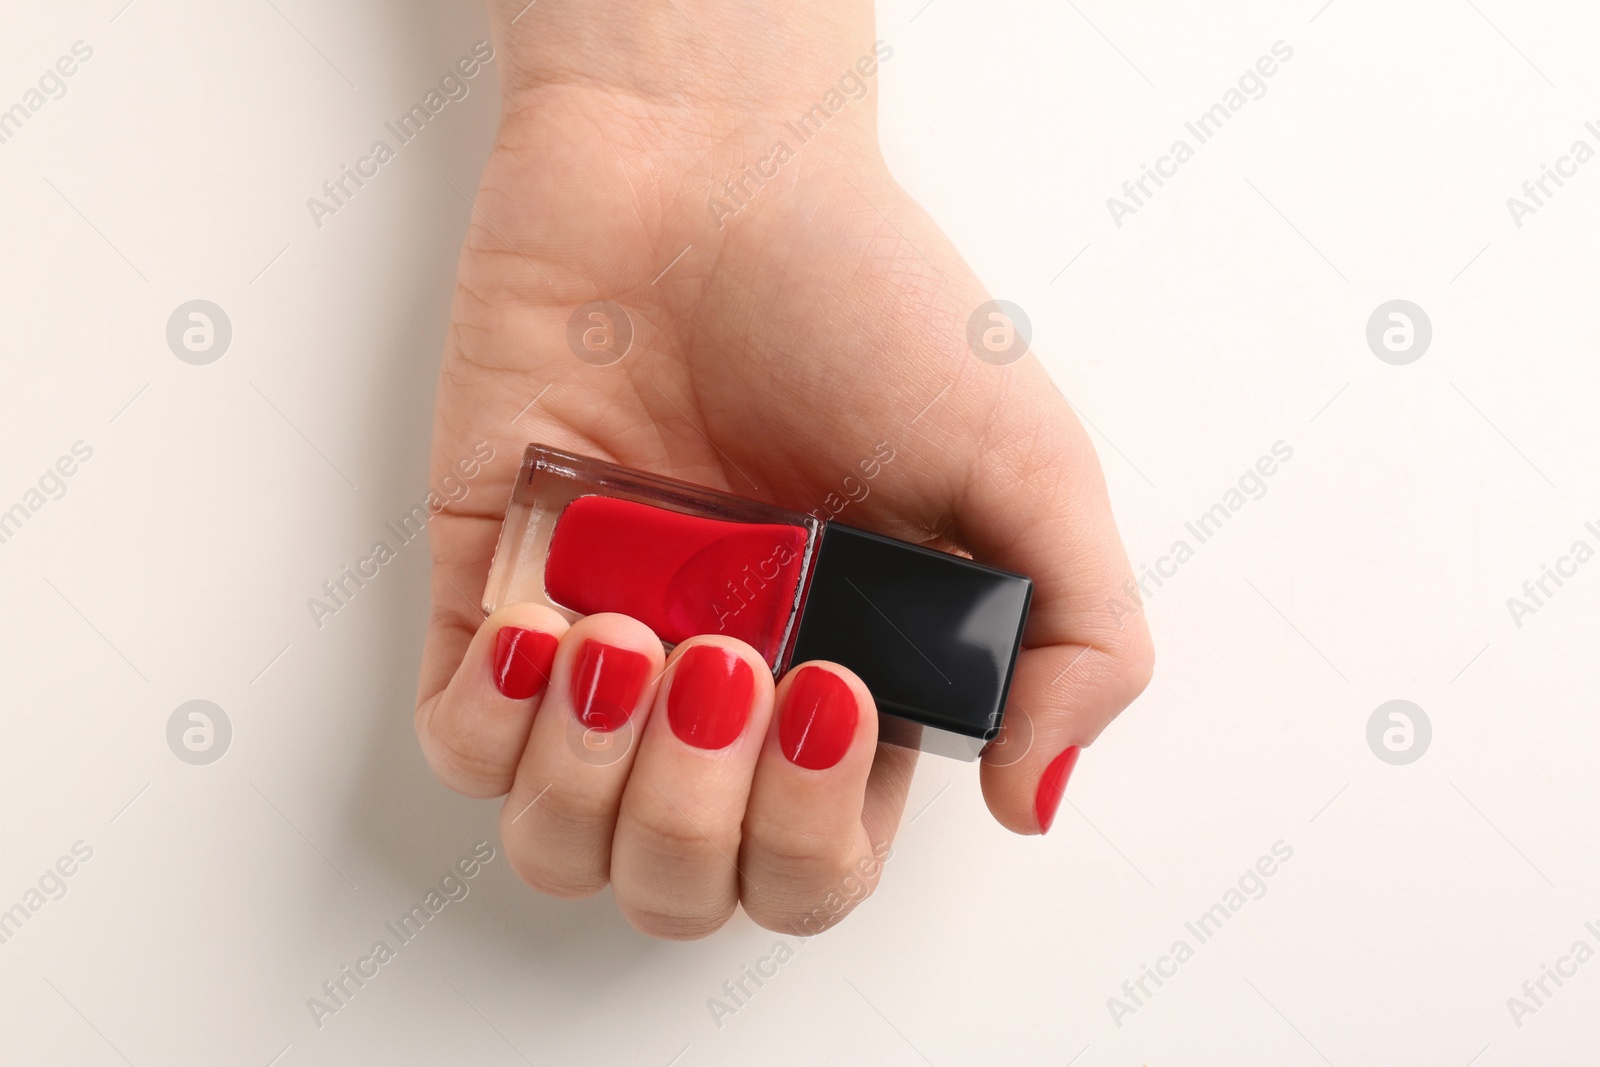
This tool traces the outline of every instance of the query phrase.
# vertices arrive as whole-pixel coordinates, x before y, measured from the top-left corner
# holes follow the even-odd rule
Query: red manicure
[[[493,667],[494,682],[501,694],[508,698],[518,700],[528,699],[541,693],[548,683],[552,663],[559,641],[551,634],[506,625],[497,633]]]
[[[715,750],[726,747],[739,737],[747,720],[754,692],[754,675],[748,663],[730,650],[714,645],[694,645],[677,660],[667,702],[668,718],[674,733],[684,742],[702,749]]]
[[[834,672],[823,668],[806,666],[793,674],[781,713],[779,735],[781,747],[786,757],[797,766],[817,770],[830,768],[837,764],[849,750],[858,722],[858,706],[855,694],[847,683]]]
[[[1053,823],[1069,778],[1073,770],[1079,754],[1079,746],[1071,746],[1052,760],[1042,775],[1035,798],[1035,811],[1041,834],[1048,832]]]
[[[644,654],[588,639],[583,645],[573,672],[572,685],[573,710],[578,719],[585,727],[603,732],[615,731],[628,722],[652,673],[651,659]]]

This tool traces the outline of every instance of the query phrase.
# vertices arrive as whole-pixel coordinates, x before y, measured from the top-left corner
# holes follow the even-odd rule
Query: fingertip
[[[1047,764],[1035,792],[1034,809],[1036,823],[1040,834],[1048,833],[1055,819],[1069,779],[1076,764],[1080,751],[1079,746],[1073,745],[1062,751]]]
[[[503,795],[508,789],[550,674],[549,658],[568,626],[564,618],[547,606],[526,603],[507,605],[482,621],[441,690],[418,704],[414,724],[426,760],[442,782],[459,793],[480,798]]]
[[[1053,825],[1082,749],[1091,744],[1121,710],[1139,694],[1148,678],[1150,655],[1134,653],[1136,643],[1115,651],[1088,646],[1059,645],[1027,650],[1019,658],[1010,697],[999,735],[983,752],[980,780],[985,799],[996,820],[1012,832],[1027,835],[1044,834]]]
[[[540,695],[549,684],[556,649],[570,626],[559,613],[546,605],[524,603],[504,606],[486,618],[480,629],[494,636],[489,666],[494,685],[507,699],[524,700]]]
[[[621,729],[647,710],[664,672],[665,653],[658,637],[647,625],[630,617],[613,613],[601,613],[578,620],[562,640],[557,659],[565,662],[554,667],[557,676],[564,678],[572,711],[581,726],[607,734]]]
[[[870,749],[876,744],[877,720],[873,698],[857,674],[838,664],[822,661],[810,661],[790,670],[779,687],[777,711],[779,748],[786,760],[796,767],[813,771],[829,770],[838,764],[854,749]]]
[[[722,751],[738,741],[752,722],[763,732],[769,719],[774,688],[771,673],[763,657],[749,643],[723,635],[701,635],[677,645],[667,662],[664,685],[666,717],[674,735],[684,743],[706,751]]]

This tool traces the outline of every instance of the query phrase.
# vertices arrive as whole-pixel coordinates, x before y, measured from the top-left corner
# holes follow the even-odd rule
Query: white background
[[[305,1001],[495,826],[496,804],[458,798],[430,778],[412,737],[413,685],[426,609],[426,546],[416,542],[319,631],[304,602],[423,496],[433,383],[468,204],[497,116],[492,70],[320,230],[304,202],[488,31],[475,3],[100,0],[8,6],[0,42],[0,108],[12,104],[79,39],[94,55],[0,152],[3,228],[0,510],[81,440],[94,455],[0,550],[4,708],[0,777],[0,909],[18,901],[79,840],[94,854],[0,951],[0,1059],[9,1064],[723,1064],[1592,1063],[1600,1050],[1600,962],[1589,962],[1518,1026],[1506,1002],[1600,923],[1595,657],[1600,561],[1584,567],[1518,627],[1505,603],[1600,521],[1595,371],[1597,160],[1517,228],[1505,202],[1600,119],[1599,21],[1591,5],[1474,0],[1159,3],[896,0],[879,5],[883,136],[895,173],[947,229],[995,293],[1028,309],[1037,351],[1093,429],[1133,561],[1151,565],[1278,440],[1294,455],[1147,603],[1160,658],[1153,686],[1081,760],[1055,831],[1043,841],[1004,833],[983,809],[973,766],[925,758],[882,890],[837,931],[807,943],[720,1028],[707,1005],[777,940],[742,917],[698,944],[653,943],[629,929],[608,898],[558,903],[523,889],[499,858],[343,1010],[316,1027]],[[1142,210],[1115,226],[1105,203],[1281,39],[1294,57]],[[1132,1015],[1107,1005],[1280,840],[1294,856]],[[235,734],[221,762],[189,767],[167,748],[165,724],[177,705],[199,697],[224,708]],[[194,297],[223,306],[235,337],[218,363],[190,367],[167,350],[167,316]],[[1416,363],[1393,367],[1367,348],[1368,315],[1394,297],[1426,309],[1434,341]],[[1367,719],[1391,698],[1424,708],[1434,737],[1420,761],[1391,767],[1368,749]]]

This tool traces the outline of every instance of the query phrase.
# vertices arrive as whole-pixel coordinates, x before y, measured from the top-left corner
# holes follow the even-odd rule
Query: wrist
[[[556,105],[576,92],[586,98],[609,95],[633,113],[647,115],[660,132],[687,133],[699,140],[720,141],[748,128],[765,137],[776,124],[804,120],[798,131],[809,136],[826,124],[848,143],[875,145],[875,89],[880,65],[894,54],[890,45],[874,40],[871,0],[818,0],[800,5],[769,0],[595,0],[579,5],[490,0],[506,121]]]

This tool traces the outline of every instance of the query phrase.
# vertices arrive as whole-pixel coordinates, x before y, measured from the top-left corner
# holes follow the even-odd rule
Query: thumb
[[[954,509],[961,539],[979,560],[1032,577],[1036,588],[999,736],[984,753],[981,781],[985,799],[998,822],[1019,834],[1048,832],[1079,754],[1147,686],[1153,670],[1153,649],[1143,615],[1129,589],[1132,576],[1112,515],[1104,479],[1091,444],[1066,403],[1031,358],[1016,369],[1031,380],[1028,392],[1042,400],[1028,411],[1005,405],[997,414],[994,439],[1002,443],[979,459],[985,470],[968,479]]]
[[[877,304],[859,302],[889,326],[873,331],[888,365],[910,369],[912,380],[946,377],[956,368],[947,398],[910,421],[922,451],[920,476],[904,487],[897,502],[910,514],[937,505],[936,524],[978,561],[1029,576],[1035,589],[1000,733],[984,754],[980,780],[987,803],[1000,824],[1020,834],[1043,833],[1050,828],[1079,753],[1146,687],[1153,671],[1153,652],[1095,450],[1066,400],[1031,353],[1013,361],[978,358],[971,322],[998,322],[981,284],[914,202],[884,193],[893,222],[881,241],[911,246],[891,262],[910,265],[911,280],[883,288],[894,296]],[[906,233],[925,238],[912,247]],[[937,272],[937,282],[915,277]],[[1009,330],[998,339],[1015,345]]]

